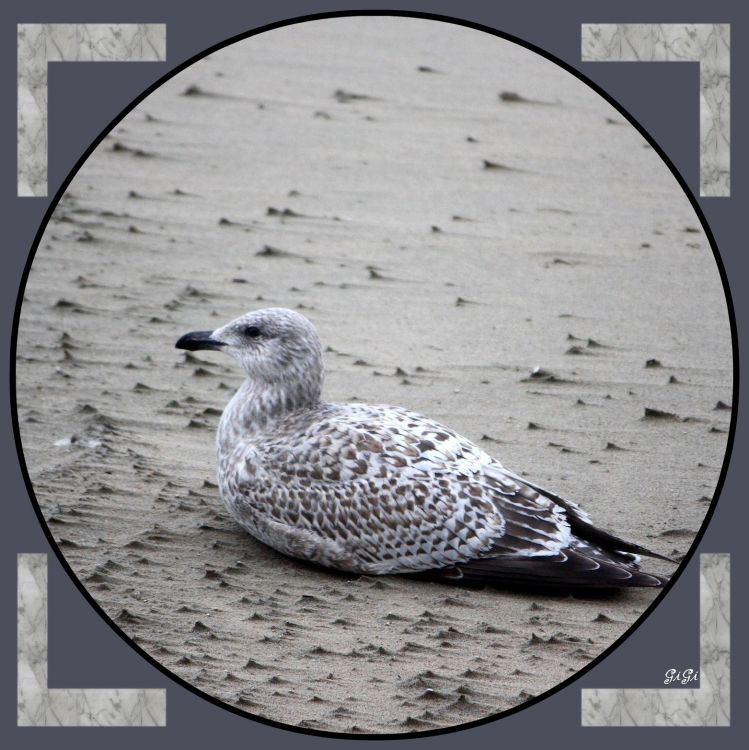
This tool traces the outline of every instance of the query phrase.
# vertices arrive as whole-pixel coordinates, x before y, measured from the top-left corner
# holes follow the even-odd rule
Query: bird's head
[[[322,354],[319,336],[311,322],[302,315],[292,310],[281,308],[269,308],[250,312],[213,331],[196,331],[184,334],[176,343],[177,348],[190,351],[203,350],[219,350],[229,353],[238,361],[250,380],[266,386],[280,385],[291,386],[295,384],[320,388],[322,381]]]

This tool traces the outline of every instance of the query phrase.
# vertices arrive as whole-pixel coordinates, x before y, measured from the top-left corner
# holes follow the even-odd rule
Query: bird
[[[294,309],[269,308],[250,311],[216,330],[186,332],[176,343],[177,349],[227,352],[239,363],[246,377],[222,413],[216,434],[217,474],[220,497],[233,519],[253,537],[283,554],[338,571],[367,575],[405,575],[447,582],[491,587],[585,590],[664,586],[668,579],[639,569],[640,555],[674,561],[596,527],[581,506],[510,471],[473,442],[427,416],[396,406],[323,401],[324,364],[320,338],[312,322]]]

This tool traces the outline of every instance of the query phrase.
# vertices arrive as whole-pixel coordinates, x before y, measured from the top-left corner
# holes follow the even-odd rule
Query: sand
[[[703,231],[679,185],[646,142],[613,108],[567,73],[519,47],[474,31],[420,19],[333,19],[270,32],[214,54],[162,86],[117,126],[77,174],[42,238],[26,290],[18,338],[17,397],[24,452],[38,501],[62,552],[89,592],[124,632],[169,670],[211,695],[256,715],[299,726],[338,732],[411,732],[458,724],[506,710],[568,678],[622,635],[658,593],[640,589],[602,600],[489,590],[471,590],[398,578],[346,577],[282,557],[240,531],[220,504],[215,483],[214,431],[222,409],[241,380],[239,370],[221,353],[184,354],[173,345],[184,331],[215,327],[250,309],[272,305],[296,308],[315,321],[326,348],[327,399],[399,404],[432,416],[478,442],[511,469],[580,503],[602,527],[668,555],[683,556],[704,519],[725,452],[732,396],[730,330],[719,276]],[[672,573],[669,563],[645,561],[652,572]]]

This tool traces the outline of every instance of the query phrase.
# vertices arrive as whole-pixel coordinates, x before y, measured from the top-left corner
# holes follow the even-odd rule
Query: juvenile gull
[[[221,497],[233,518],[255,538],[285,554],[341,570],[366,574],[411,574],[489,584],[600,588],[664,585],[666,579],[638,570],[638,555],[662,556],[596,528],[578,505],[519,477],[466,438],[425,416],[394,406],[327,403],[321,400],[324,368],[320,340],[312,323],[297,312],[279,307],[250,312],[216,330],[186,333],[176,344],[178,349],[227,351],[240,363],[247,377],[224,411],[217,432],[218,480]]]

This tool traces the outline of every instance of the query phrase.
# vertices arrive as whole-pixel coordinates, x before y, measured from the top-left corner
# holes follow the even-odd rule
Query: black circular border
[[[22,475],[41,527],[64,570],[87,601],[112,630],[143,658],[172,680],[196,695],[223,709],[269,726],[297,733],[334,739],[373,740],[414,739],[450,733],[472,728],[495,721],[530,707],[561,690],[588,672],[636,631],[677,581],[695,553],[713,515],[724,484],[733,448],[738,408],[739,358],[737,330],[734,307],[727,277],[713,234],[698,203],[685,181],[664,151],[637,121],[603,89],[569,64],[534,44],[479,23],[444,15],[413,11],[391,10],[354,10],[311,14],[271,23],[224,40],[189,58],[160,78],[139,95],[108,124],[80,157],[59,188],[44,215],[23,271],[15,306],[11,337],[9,375],[11,410],[14,438]],[[223,702],[194,686],[170,671],[129,638],[104,611],[80,582],[58,547],[45,520],[35,495],[23,454],[17,411],[15,362],[17,354],[18,329],[24,293],[34,257],[52,214],[73,178],[97,146],[120,121],[149,95],[167,81],[202,58],[236,42],[274,29],[311,21],[353,16],[380,16],[417,18],[453,24],[493,35],[518,45],[545,58],[583,82],[616,109],[646,140],[670,170],[690,202],[708,239],[721,279],[730,321],[733,365],[732,410],[726,451],[713,499],[693,543],[667,585],[626,632],[594,659],[571,676],[543,693],[505,711],[463,724],[432,730],[408,733],[356,734],[300,728],[253,714]]]

